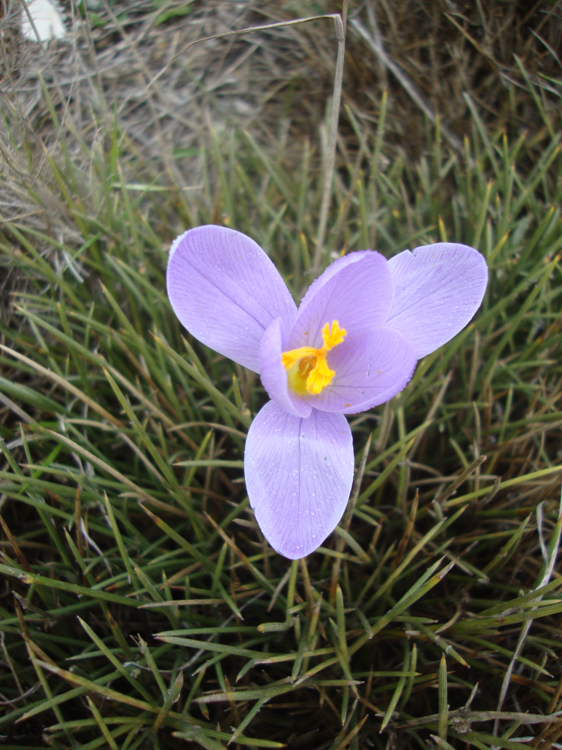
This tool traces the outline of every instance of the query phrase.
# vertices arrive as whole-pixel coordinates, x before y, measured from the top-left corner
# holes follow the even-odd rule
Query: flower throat
[[[342,342],[347,335],[347,331],[339,326],[339,322],[335,319],[331,324],[327,323],[322,328],[323,346],[319,349],[308,347],[303,347],[282,353],[282,363],[286,370],[289,385],[293,391],[299,395],[318,395],[324,388],[330,384],[335,374],[327,365],[326,354]]]

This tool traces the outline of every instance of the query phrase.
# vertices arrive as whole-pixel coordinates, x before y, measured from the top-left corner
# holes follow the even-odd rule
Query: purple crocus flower
[[[352,436],[345,414],[357,414],[387,401],[403,389],[412,376],[418,359],[436,350],[466,326],[481,303],[487,282],[486,261],[476,250],[461,244],[439,243],[400,253],[389,261],[373,250],[353,252],[333,262],[309,288],[298,309],[279,273],[264,251],[246,235],[220,226],[205,226],[187,231],[175,240],[170,251],[167,275],[168,294],[176,315],[194,338],[258,374],[271,400],[258,412],[249,430],[245,450],[245,477],[249,498],[260,528],[273,548],[289,559],[299,559],[313,552],[334,529],[345,510],[355,472]]]

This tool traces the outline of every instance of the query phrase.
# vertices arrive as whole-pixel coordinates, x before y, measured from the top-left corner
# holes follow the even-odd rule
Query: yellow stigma
[[[282,363],[286,370],[289,384],[293,391],[300,395],[317,395],[330,384],[335,374],[327,365],[326,354],[345,339],[347,331],[339,326],[339,322],[335,319],[331,324],[327,323],[322,328],[323,345],[319,350],[312,347],[303,347],[282,353]]]

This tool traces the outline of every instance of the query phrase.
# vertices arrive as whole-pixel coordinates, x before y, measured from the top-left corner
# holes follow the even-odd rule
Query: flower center
[[[339,326],[339,322],[335,319],[331,324],[327,323],[322,328],[323,346],[319,349],[308,347],[303,347],[282,353],[282,363],[286,370],[289,386],[299,395],[317,395],[330,384],[335,374],[328,366],[325,354],[343,342],[348,332]]]

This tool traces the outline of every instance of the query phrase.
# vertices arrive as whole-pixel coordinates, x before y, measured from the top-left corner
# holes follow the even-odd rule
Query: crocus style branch
[[[345,415],[363,412],[389,400],[404,388],[412,376],[417,360],[436,350],[466,326],[482,302],[488,276],[485,260],[475,249],[460,244],[438,243],[403,252],[388,261],[381,254],[368,250],[349,253],[335,261],[313,283],[297,308],[282,278],[264,251],[247,235],[223,227],[205,226],[187,231],[175,240],[170,251],[167,275],[168,295],[178,319],[197,340],[259,374],[271,400],[257,413],[248,433],[245,452],[245,477],[249,498],[262,532],[276,552],[295,560],[312,553],[333,531],[346,507],[353,479],[354,463],[352,436]]]

